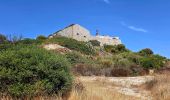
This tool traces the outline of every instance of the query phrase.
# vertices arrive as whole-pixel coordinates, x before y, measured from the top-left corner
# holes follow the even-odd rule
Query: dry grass
[[[93,82],[83,82],[84,87],[85,87],[83,91],[81,92],[76,92],[78,91],[77,89],[73,89],[73,90],[69,99],[70,100],[138,100],[138,98],[127,96],[124,95],[116,92],[116,91],[107,87],[108,85],[108,84],[104,82],[100,82],[97,81]]]
[[[156,75],[155,76],[155,82],[149,84],[151,89],[150,89],[153,96],[154,100],[170,100],[170,72],[167,72],[162,74]]]
[[[67,99],[62,99],[62,98],[57,96],[51,97],[45,97],[40,96],[30,99],[33,100],[137,100],[139,99],[133,97],[122,95],[124,94],[120,94],[115,91],[114,90],[107,87],[108,85],[108,83],[104,82],[97,82],[99,81],[91,82],[83,82],[83,83],[77,80],[74,84],[72,91],[69,98]],[[13,100],[9,97],[7,96],[5,97],[0,99],[1,100]],[[21,99],[24,100],[30,100],[26,98],[23,98],[25,99]]]
[[[39,96],[32,98],[13,98],[9,96],[2,96],[1,98],[0,96],[0,100],[65,100],[60,97],[58,96],[49,96],[51,97],[47,96]]]

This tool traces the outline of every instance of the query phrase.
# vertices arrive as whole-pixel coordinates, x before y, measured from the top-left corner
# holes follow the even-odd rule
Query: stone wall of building
[[[86,29],[77,24],[73,24],[67,27],[62,30],[58,31],[59,32],[54,33],[54,37],[56,35],[65,36],[66,37],[75,39],[79,41],[89,41],[91,37],[90,32]]]
[[[102,36],[98,35],[96,36],[92,36],[88,30],[81,26],[77,24],[73,24],[65,28],[64,29],[57,32],[50,36],[48,37],[52,38],[56,36],[57,35],[63,36],[66,37],[75,39],[79,41],[85,41],[94,40],[98,40],[101,44],[101,46],[105,44],[110,45],[116,45],[121,44],[121,39],[120,41],[119,37]]]
[[[95,36],[94,35],[93,40],[98,40],[101,44],[99,45],[103,46],[104,44],[111,45],[116,45],[121,44],[121,39],[120,41],[119,37],[113,37],[107,36],[103,36],[97,35],[99,36]]]

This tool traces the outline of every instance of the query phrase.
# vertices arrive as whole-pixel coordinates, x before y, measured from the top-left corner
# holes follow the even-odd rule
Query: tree
[[[42,35],[38,35],[40,36],[37,36],[36,40],[46,40],[48,38]]]
[[[146,48],[144,49],[143,49],[137,53],[141,54],[139,55],[146,56],[153,55],[154,53],[150,48]]]
[[[126,45],[120,44],[116,46],[116,48],[117,50],[122,52],[127,51],[126,47],[124,46]]]

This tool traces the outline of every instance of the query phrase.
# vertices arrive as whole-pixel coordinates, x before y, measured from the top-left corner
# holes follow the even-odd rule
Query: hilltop
[[[71,38],[62,36],[60,35],[56,35],[52,38],[48,38],[44,36],[38,36],[37,39],[31,39],[27,38],[19,40],[9,40],[3,41],[6,39],[2,34],[1,39],[1,51],[4,49],[12,47],[10,46],[21,45],[34,45],[51,51],[52,52],[62,54],[67,58],[72,65],[74,67],[72,67],[76,74],[85,75],[94,75],[115,76],[129,76],[144,75],[148,74],[148,73],[150,69],[157,71],[164,68],[168,67],[168,63],[169,59],[160,55],[154,53],[151,49],[147,48],[137,51],[139,52],[134,52],[126,48],[127,47],[123,44],[112,45],[104,44],[100,44],[101,42],[97,40],[81,41]]]
[[[86,87],[94,84],[87,83],[81,80],[81,77],[89,76],[90,77],[99,76],[97,77],[105,76],[107,81],[108,77],[132,77],[153,74],[152,70],[154,70],[156,73],[160,71],[169,67],[169,59],[160,55],[154,53],[151,49],[147,48],[134,52],[126,48],[124,44],[111,45],[105,44],[100,45],[101,42],[97,40],[81,41],[71,38],[65,37],[60,35],[56,35],[52,38],[48,38],[44,36],[39,36],[35,39],[26,38],[24,39],[17,38],[9,40],[4,36],[2,34],[0,37],[0,53],[1,51],[0,62],[1,69],[0,71],[1,91],[1,95],[4,95],[4,91],[8,95],[15,98],[21,97],[23,98],[27,97],[29,98],[39,96],[50,96],[56,94],[62,94],[65,98],[73,87],[80,89]],[[80,77],[81,82],[75,82],[72,77],[76,78]],[[98,81],[99,88],[105,88],[100,85],[100,81]],[[151,70],[151,73],[148,72]]]

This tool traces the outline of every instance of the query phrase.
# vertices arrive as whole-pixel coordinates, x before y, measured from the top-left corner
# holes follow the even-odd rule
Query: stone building
[[[119,37],[115,37],[105,36],[96,35],[98,36],[95,36],[91,39],[94,40],[98,40],[99,41],[101,46],[105,44],[110,45],[116,45],[121,44],[121,39],[120,41]]]
[[[101,46],[105,44],[110,45],[116,45],[121,44],[121,39],[120,41],[119,37],[102,36],[101,37],[97,31],[96,36],[92,36],[89,31],[90,30],[88,30],[85,28],[77,24],[73,24],[67,27],[62,30],[60,30],[49,36],[49,38],[52,38],[58,35],[66,37],[75,39],[79,41],[84,41],[86,42],[92,40],[98,40],[101,44]]]
[[[79,41],[89,41],[91,37],[90,32],[88,30],[81,26],[77,24],[71,24],[71,25],[67,27],[62,30],[60,30],[56,32],[52,35],[51,34],[50,38],[55,36],[58,35],[66,37],[75,39]]]

